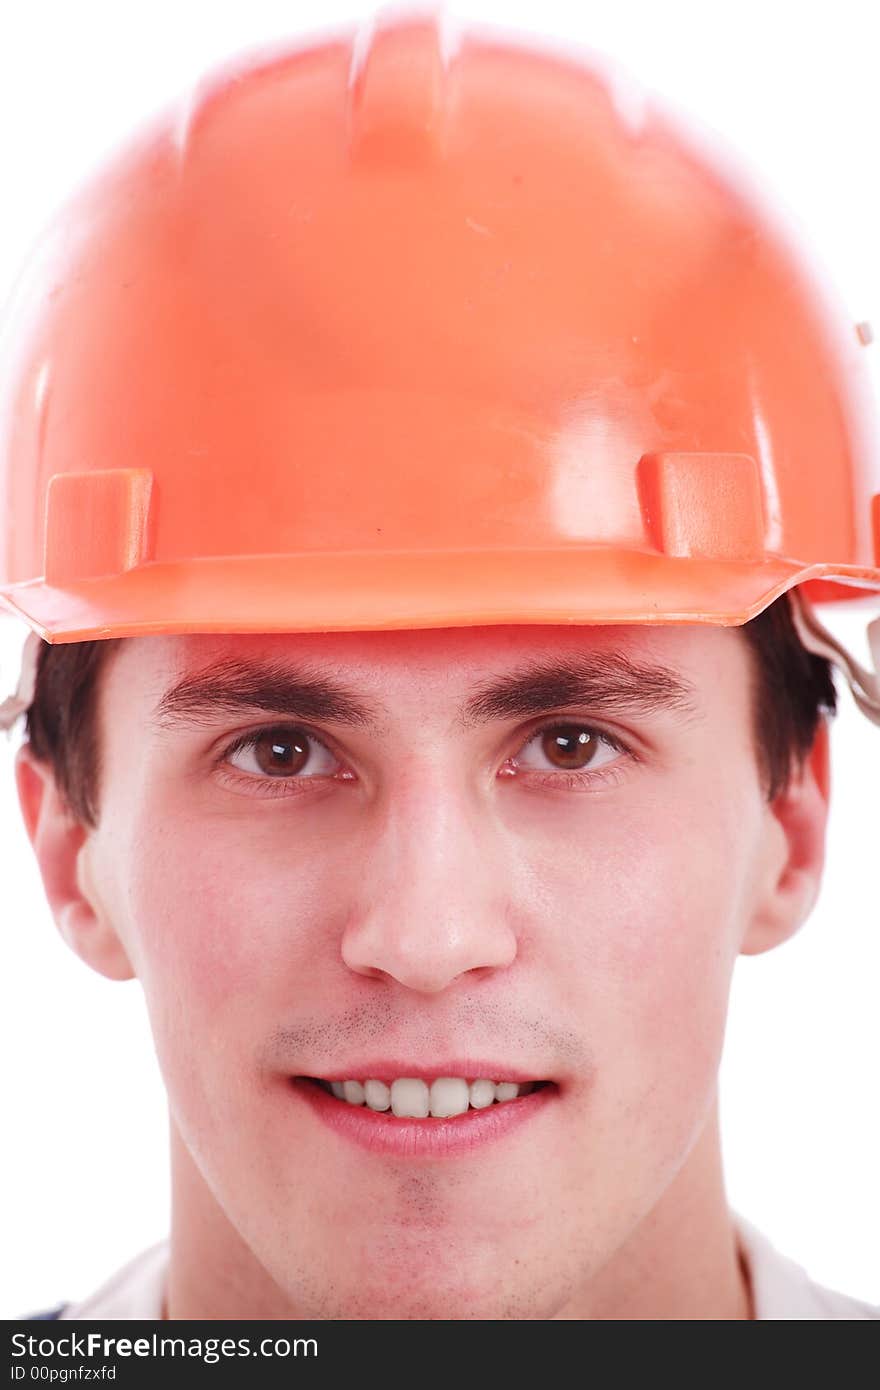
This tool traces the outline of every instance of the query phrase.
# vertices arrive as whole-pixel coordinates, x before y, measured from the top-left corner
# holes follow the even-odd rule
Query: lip
[[[337,1099],[305,1077],[288,1077],[289,1089],[311,1107],[316,1117],[341,1137],[369,1151],[412,1160],[445,1158],[464,1154],[508,1136],[535,1118],[558,1099],[558,1086],[552,1083],[521,1097],[479,1110],[473,1108],[455,1117],[418,1119],[402,1118]],[[394,1078],[406,1076],[428,1079],[443,1075],[462,1076],[486,1076],[485,1072],[421,1070],[411,1068],[386,1074]],[[370,1079],[385,1080],[379,1069],[319,1079],[340,1080],[363,1076]],[[489,1073],[496,1080],[517,1080],[513,1075]],[[519,1080],[523,1082],[536,1078],[523,1076]]]

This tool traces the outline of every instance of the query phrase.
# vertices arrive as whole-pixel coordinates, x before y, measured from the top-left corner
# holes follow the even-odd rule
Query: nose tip
[[[517,952],[516,937],[508,922],[499,919],[468,928],[447,921],[440,926],[435,922],[426,929],[417,925],[411,928],[385,922],[373,915],[346,931],[342,944],[342,957],[346,966],[354,972],[371,978],[392,980],[414,992],[431,995],[442,992],[462,976],[481,976],[492,970],[508,968],[513,962]]]

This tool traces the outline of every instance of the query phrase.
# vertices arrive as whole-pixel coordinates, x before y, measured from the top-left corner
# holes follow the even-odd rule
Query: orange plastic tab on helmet
[[[755,461],[749,455],[672,453],[643,455],[638,466],[640,496],[646,527],[658,549],[669,555],[737,560],[759,560],[764,558],[764,522],[760,479]]]
[[[148,560],[148,529],[152,474],[148,470],[120,469],[55,475],[49,480],[47,500],[45,569],[46,582],[56,586],[68,581],[121,573]]]

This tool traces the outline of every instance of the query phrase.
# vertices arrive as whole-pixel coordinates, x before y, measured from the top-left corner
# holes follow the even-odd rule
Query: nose
[[[343,933],[341,957],[350,970],[369,977],[390,979],[414,992],[437,995],[465,975],[510,967],[517,955],[517,941],[509,895],[510,874],[505,871],[505,846],[491,815],[435,781],[385,804],[378,816],[380,822],[363,858],[364,870],[358,886],[357,902]]]

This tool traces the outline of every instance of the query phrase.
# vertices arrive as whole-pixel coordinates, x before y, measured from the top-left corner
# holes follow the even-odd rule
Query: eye
[[[302,728],[281,726],[255,730],[237,737],[223,752],[221,760],[257,778],[272,778],[278,780],[295,780],[301,777],[328,776],[338,769],[338,761],[325,744]],[[238,763],[232,760],[238,755],[245,755]]]
[[[606,780],[611,773],[619,771],[620,754],[633,756],[619,739],[582,721],[558,719],[535,730],[512,761],[514,767],[527,773],[543,773],[539,780],[552,785],[555,779],[569,785],[585,784]]]

